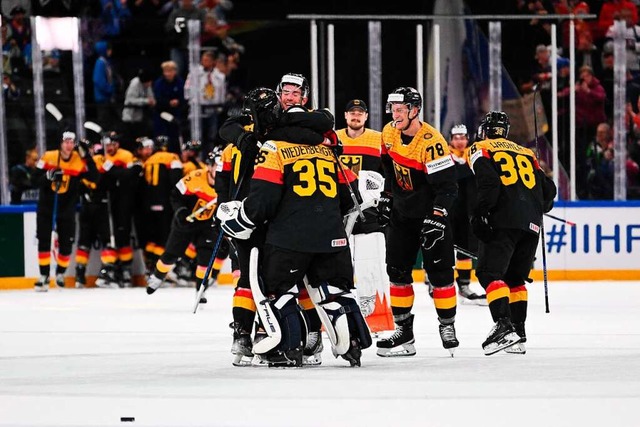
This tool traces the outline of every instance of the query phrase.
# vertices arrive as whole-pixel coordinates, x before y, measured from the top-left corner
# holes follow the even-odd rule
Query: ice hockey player
[[[382,226],[378,223],[376,207],[371,207],[363,211],[366,220],[357,219],[353,228],[350,242],[356,280],[356,290],[360,307],[372,332],[394,329],[388,296],[389,292],[389,281],[385,267],[385,239]],[[364,100],[354,99],[346,104],[344,115],[347,127],[335,131],[343,146],[343,154],[339,157],[343,163],[359,176],[360,192],[364,201],[379,199],[383,185],[380,144],[381,132],[365,127],[368,116],[368,109]],[[361,171],[367,171],[364,175]]]
[[[454,235],[454,244],[463,249],[472,253],[477,253],[477,239],[470,229],[470,219],[476,192],[475,178],[467,162],[469,138],[467,128],[464,124],[456,124],[451,128],[449,145],[455,164],[458,186],[458,196],[452,207],[451,218],[451,223]],[[463,302],[476,305],[486,305],[486,295],[476,293],[470,288],[472,267],[473,261],[469,255],[456,251],[456,265],[458,294]]]
[[[171,229],[164,252],[157,262],[154,270],[147,282],[146,294],[153,294],[162,284],[167,273],[172,270],[178,260],[184,253],[189,243],[193,242],[196,248],[197,259],[196,278],[203,280],[213,248],[213,242],[217,240],[218,230],[211,221],[216,205],[217,195],[214,188],[216,164],[215,153],[211,152],[207,158],[207,169],[197,169],[178,181],[171,193],[171,202],[174,213]],[[229,247],[225,240],[219,251],[217,256],[223,259],[228,255]],[[195,214],[203,207],[207,208],[190,219],[190,215]],[[212,275],[215,279],[219,270],[215,270]]]
[[[386,357],[415,355],[412,308],[414,299],[412,271],[417,251],[421,248],[424,266],[434,286],[433,300],[440,325],[439,331],[443,346],[452,354],[459,344],[456,337],[454,325],[457,305],[453,271],[454,261],[453,235],[449,221],[448,214],[456,197],[457,189],[454,165],[446,139],[434,128],[418,119],[422,106],[422,96],[413,88],[401,86],[388,95],[386,111],[392,114],[392,122],[386,125],[382,132],[382,161],[385,174],[385,192],[379,204],[380,219],[384,225],[388,223],[386,249],[387,271],[390,281],[391,306],[397,328],[394,334],[377,342],[378,355]]]
[[[194,170],[199,169],[206,169],[206,164],[199,159],[199,155],[202,147],[202,144],[200,140],[192,139],[183,144],[181,148],[181,159],[183,166],[183,172],[185,176]]]
[[[239,200],[248,195],[255,162],[261,141],[276,138],[292,142],[320,144],[327,139],[321,134],[331,129],[333,125],[332,118],[325,112],[307,113],[296,103],[301,112],[281,113],[282,99],[271,89],[261,87],[252,90],[246,95],[243,115],[228,119],[222,126],[219,133],[221,138],[228,143],[222,154],[222,166],[217,175],[216,188],[221,203],[232,199]],[[259,225],[248,240],[234,240],[240,269],[240,274],[233,300],[233,321],[230,326],[234,329],[232,351],[236,356],[235,365],[242,365],[242,355],[245,363],[252,356],[250,336],[256,309],[249,283],[249,258],[251,247],[263,248],[265,228]],[[319,331],[320,323],[318,318],[317,331],[309,341],[310,345],[305,351],[305,364],[321,364],[322,343]],[[306,103],[306,98],[297,87],[298,103]],[[287,100],[292,102],[289,93]]]
[[[353,294],[353,272],[350,253],[341,217],[354,205],[346,186],[356,181],[355,175],[346,169],[347,181],[340,172],[336,154],[328,147],[321,145],[314,146],[267,140],[262,146],[257,158],[249,195],[243,202],[232,201],[220,206],[217,216],[225,233],[237,239],[248,239],[257,225],[268,221],[263,259],[262,274],[264,292],[268,300],[257,301],[275,316],[261,320],[275,329],[266,328],[270,337],[259,343],[270,366],[302,366],[305,333],[301,314],[296,303],[297,284],[308,278],[310,297],[323,314],[323,322],[330,336],[335,337],[333,351],[354,366],[360,366],[361,350],[371,345],[371,337]],[[268,323],[273,317],[278,323]]]
[[[57,286],[64,287],[64,274],[69,264],[75,235],[75,211],[78,200],[82,178],[92,181],[97,180],[97,172],[87,144],[80,142],[76,145],[76,133],[66,131],[62,134],[60,148],[56,150],[46,151],[36,165],[37,170],[34,175],[34,182],[38,183],[40,189],[36,217],[36,233],[38,241],[38,261],[40,276],[35,285],[35,292],[48,292],[50,277],[51,249],[57,244],[55,282]],[[53,234],[54,226],[57,237]],[[57,242],[52,241],[57,238]]]
[[[103,262],[95,286],[106,288],[118,288],[131,283],[131,270],[133,258],[133,250],[131,244],[131,236],[133,200],[132,175],[130,169],[133,165],[134,158],[131,152],[120,147],[121,135],[114,130],[103,135],[101,142],[104,148],[104,162],[98,169],[101,175],[99,184],[105,189],[110,219],[111,232],[114,237],[115,247],[108,256],[100,255]]]
[[[155,140],[155,153],[144,162],[144,188],[140,202],[143,204],[146,217],[144,234],[148,237],[145,247],[145,263],[149,272],[153,271],[158,260],[164,251],[165,244],[171,227],[173,212],[170,201],[170,194],[177,183],[183,176],[183,166],[177,154],[168,151],[169,139],[165,136],[158,136]]]
[[[476,273],[481,285],[485,289],[492,318],[495,323],[488,336],[482,345],[485,355],[491,355],[504,349],[508,352],[524,354],[526,341],[525,324],[527,312],[527,290],[525,284],[533,264],[544,213],[552,209],[557,190],[554,183],[543,172],[533,151],[507,139],[510,125],[507,114],[500,111],[490,111],[484,118],[480,126],[480,140],[471,146],[469,152],[469,164],[475,175],[478,191],[471,225],[479,241],[479,256]]]

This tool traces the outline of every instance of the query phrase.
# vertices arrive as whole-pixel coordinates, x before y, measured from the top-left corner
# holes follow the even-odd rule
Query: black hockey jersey
[[[506,139],[500,138],[478,141],[469,148],[469,163],[476,177],[477,187],[477,204],[475,210],[477,214],[488,214],[491,227],[496,228],[509,228],[526,230],[535,233],[539,233],[543,213],[551,210],[557,189],[554,183],[543,172],[533,151]]]
[[[325,253],[343,250],[348,244],[343,224],[343,216],[353,205],[346,184],[348,180],[357,192],[356,177],[347,167],[341,172],[335,156],[331,149],[325,146],[298,145],[293,143],[268,141],[264,143],[256,159],[256,167],[251,183],[251,189],[248,197],[245,201],[245,210],[250,219],[257,225],[269,221],[266,242],[279,247],[305,253]]]

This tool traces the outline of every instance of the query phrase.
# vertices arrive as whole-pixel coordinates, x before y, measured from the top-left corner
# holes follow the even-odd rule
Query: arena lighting
[[[72,17],[54,18],[38,17],[35,18],[36,26],[36,33],[37,41],[41,49],[46,51],[55,49],[76,51],[78,44],[78,18]]]

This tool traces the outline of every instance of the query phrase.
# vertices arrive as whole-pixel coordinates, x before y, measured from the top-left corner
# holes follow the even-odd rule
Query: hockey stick
[[[336,152],[333,149],[332,151],[335,157],[339,168],[342,174],[349,191],[351,198],[358,213],[358,215],[362,221],[365,221],[365,217],[363,213],[363,209],[358,201],[354,191],[352,187],[347,174],[345,168]]]
[[[51,103],[46,103],[45,108],[56,120],[56,121],[60,123],[62,121],[63,117],[62,113],[60,111],[55,105]]]
[[[540,230],[542,246],[543,279],[544,288],[545,308],[545,313],[550,313],[549,307],[548,284],[547,268],[546,255],[546,243],[544,225],[544,221],[541,221]],[[540,155],[540,151],[538,137],[537,117],[536,100],[536,95],[538,90],[538,86],[536,83],[533,87],[533,102],[534,124],[534,129],[536,152],[536,156],[539,157]]]
[[[550,218],[555,220],[566,224],[572,227],[576,227],[576,223],[570,221],[553,215],[546,213],[544,215]]]
[[[214,261],[221,246],[222,240],[224,236],[224,232],[219,228],[218,233],[219,233],[216,241],[206,270],[203,278],[199,286],[193,310],[194,315],[196,313],[202,297],[204,293],[208,287],[208,279],[211,272]],[[244,175],[245,174],[241,175],[237,185],[233,196],[231,200],[236,200],[241,188],[242,184],[244,180]]]
[[[111,248],[115,250],[116,248],[114,233],[114,223],[112,213],[112,206],[111,202],[110,191],[107,191],[107,208],[108,212],[109,234],[109,243],[111,246]]]
[[[91,121],[86,121],[83,125],[85,129],[91,130],[97,134],[100,134],[102,131],[102,127],[96,123]]]
[[[462,254],[474,259],[478,260],[478,255],[474,253],[459,246],[455,245],[454,244],[454,249]]]

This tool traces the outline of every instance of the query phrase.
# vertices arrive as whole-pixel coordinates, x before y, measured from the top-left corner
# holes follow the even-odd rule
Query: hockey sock
[[[153,275],[159,278],[163,279],[170,270],[174,267],[175,263],[166,263],[161,259],[159,259],[156,263]],[[204,278],[204,273],[202,275]]]
[[[511,313],[511,319],[513,323],[525,322],[527,314],[528,298],[528,292],[525,285],[519,285],[521,286],[514,287],[510,289],[509,301],[509,305]]]
[[[189,243],[188,247],[185,250],[184,254],[188,259],[192,260],[196,258],[196,248],[194,244],[193,243]]]
[[[399,317],[406,318],[411,312],[415,298],[413,286],[410,284],[402,284],[390,283],[390,294],[392,313],[395,320]]]
[[[307,317],[308,323],[308,330],[311,332],[318,332],[321,328],[321,321],[315,309],[315,306],[308,293],[305,287],[299,290],[298,300],[298,304],[302,307]]]
[[[132,263],[133,259],[133,250],[131,246],[125,246],[127,247],[122,247],[118,249],[118,258],[120,262],[123,266],[129,265]]]
[[[76,260],[76,265],[81,265],[81,264],[86,266],[88,263],[90,252],[89,248],[83,247],[78,247],[76,253],[75,262]]]
[[[434,286],[433,293],[433,301],[439,319],[454,319],[457,311],[456,289],[453,283],[443,287],[438,287]],[[441,321],[441,323],[453,323],[450,321]]]
[[[108,265],[106,264],[112,265],[116,263],[117,259],[117,253],[116,249],[109,247],[105,247],[101,252],[100,259],[101,257],[101,263],[104,265]]]
[[[251,290],[246,288],[236,288],[233,298],[233,304],[232,313],[234,321],[240,325],[240,329],[249,332],[251,331],[255,316],[256,311],[256,307]]]
[[[50,251],[46,251],[48,252],[39,252],[38,255],[38,260],[40,275],[42,276],[46,276],[48,277],[50,272],[50,268],[51,256]]]
[[[497,322],[500,319],[505,317],[510,318],[509,300],[510,292],[509,288],[505,282],[501,280],[494,280],[486,287],[487,300],[493,320]]]
[[[458,285],[467,285],[470,283],[472,266],[472,261],[469,257],[465,259],[459,259],[456,261],[457,281]]]

